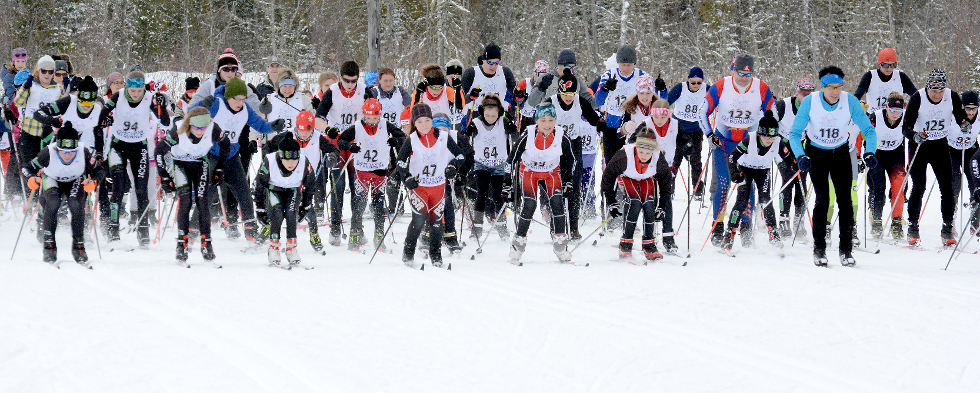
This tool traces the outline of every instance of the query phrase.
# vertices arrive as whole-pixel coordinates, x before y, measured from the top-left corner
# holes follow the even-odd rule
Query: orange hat
[[[887,63],[898,63],[897,55],[894,49],[890,48],[885,48],[880,50],[878,56],[878,64]]]
[[[406,107],[403,111],[400,116],[399,122],[399,126],[403,127],[409,125],[411,122],[411,107]]]
[[[297,115],[296,126],[297,130],[302,131],[313,131],[315,123],[314,118],[314,114],[309,111],[302,111]]]
[[[362,111],[365,116],[374,116],[381,115],[382,107],[381,103],[377,99],[373,98],[368,98],[370,99],[365,100],[362,106]]]

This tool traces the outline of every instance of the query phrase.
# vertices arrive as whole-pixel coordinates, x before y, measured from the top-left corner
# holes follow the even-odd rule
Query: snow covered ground
[[[40,246],[26,229],[14,260],[7,261],[22,217],[5,210],[0,227],[4,260],[0,268],[0,392],[741,392],[976,392],[980,387],[980,256],[964,254],[943,271],[950,252],[915,251],[882,244],[880,256],[856,252],[857,268],[840,267],[832,250],[830,268],[814,267],[809,246],[796,244],[781,261],[757,231],[758,246],[730,259],[708,247],[699,252],[710,225],[701,227],[708,210],[694,207],[689,264],[674,256],[656,265],[640,266],[614,261],[616,237],[593,237],[573,258],[589,268],[556,264],[545,227],[533,224],[523,268],[506,263],[507,244],[493,234],[483,252],[470,261],[476,247],[470,239],[461,257],[448,257],[452,271],[428,267],[423,271],[407,269],[399,261],[407,220],[394,226],[395,253],[375,258],[328,246],[326,256],[314,255],[302,230],[300,240],[303,262],[316,270],[286,271],[265,267],[265,255],[243,255],[244,242],[226,240],[223,231],[214,231],[220,270],[206,266],[195,248],[189,270],[174,265],[172,231],[149,251],[111,252],[103,242],[101,261],[95,247],[88,247],[95,270],[88,271],[70,261],[68,230],[59,231],[61,270],[40,262]],[[928,204],[923,232],[927,246],[939,245],[938,191]],[[674,205],[679,218],[686,196],[679,192]],[[687,244],[685,227],[678,238],[683,250]],[[591,220],[583,227],[586,234],[599,223]],[[126,234],[123,240],[135,243],[135,234]]]

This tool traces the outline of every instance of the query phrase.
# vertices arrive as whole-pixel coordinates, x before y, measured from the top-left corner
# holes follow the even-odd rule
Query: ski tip
[[[470,261],[471,260],[475,260],[475,255],[471,255]]]
[[[451,272],[452,268],[452,264],[450,262],[447,266],[447,270],[450,270]]]
[[[420,270],[424,271],[425,264],[423,263],[420,268]]]
[[[592,244],[594,246],[598,245],[597,244],[597,240],[594,240]]]
[[[587,263],[583,266],[588,267],[591,265],[588,263]]]
[[[686,261],[680,266],[687,266],[688,262]]]

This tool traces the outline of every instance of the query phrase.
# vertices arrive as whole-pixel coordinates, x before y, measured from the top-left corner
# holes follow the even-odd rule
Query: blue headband
[[[831,84],[840,83],[838,84],[843,84],[843,77],[839,75],[835,74],[827,74],[820,78],[821,82],[821,87],[825,87]]]
[[[126,87],[129,88],[145,88],[145,79],[143,78],[127,78],[126,81]]]
[[[432,123],[433,127],[438,128],[451,128],[450,118],[443,116],[439,116],[434,118]]]
[[[536,108],[535,117],[535,121],[545,117],[551,117],[556,118],[556,109],[554,105],[550,103],[539,104]]]
[[[285,85],[291,85],[296,86],[295,80],[291,78],[285,78],[284,80],[279,83],[278,87],[281,87]]]

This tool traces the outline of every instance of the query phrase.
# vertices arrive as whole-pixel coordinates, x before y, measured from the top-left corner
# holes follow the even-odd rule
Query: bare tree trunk
[[[620,46],[626,45],[627,20],[629,4],[628,0],[623,0],[622,5],[622,9],[620,19],[620,27],[621,25],[620,34]]]
[[[378,69],[378,59],[380,51],[380,0],[367,0],[368,34],[368,70],[375,71]]]

